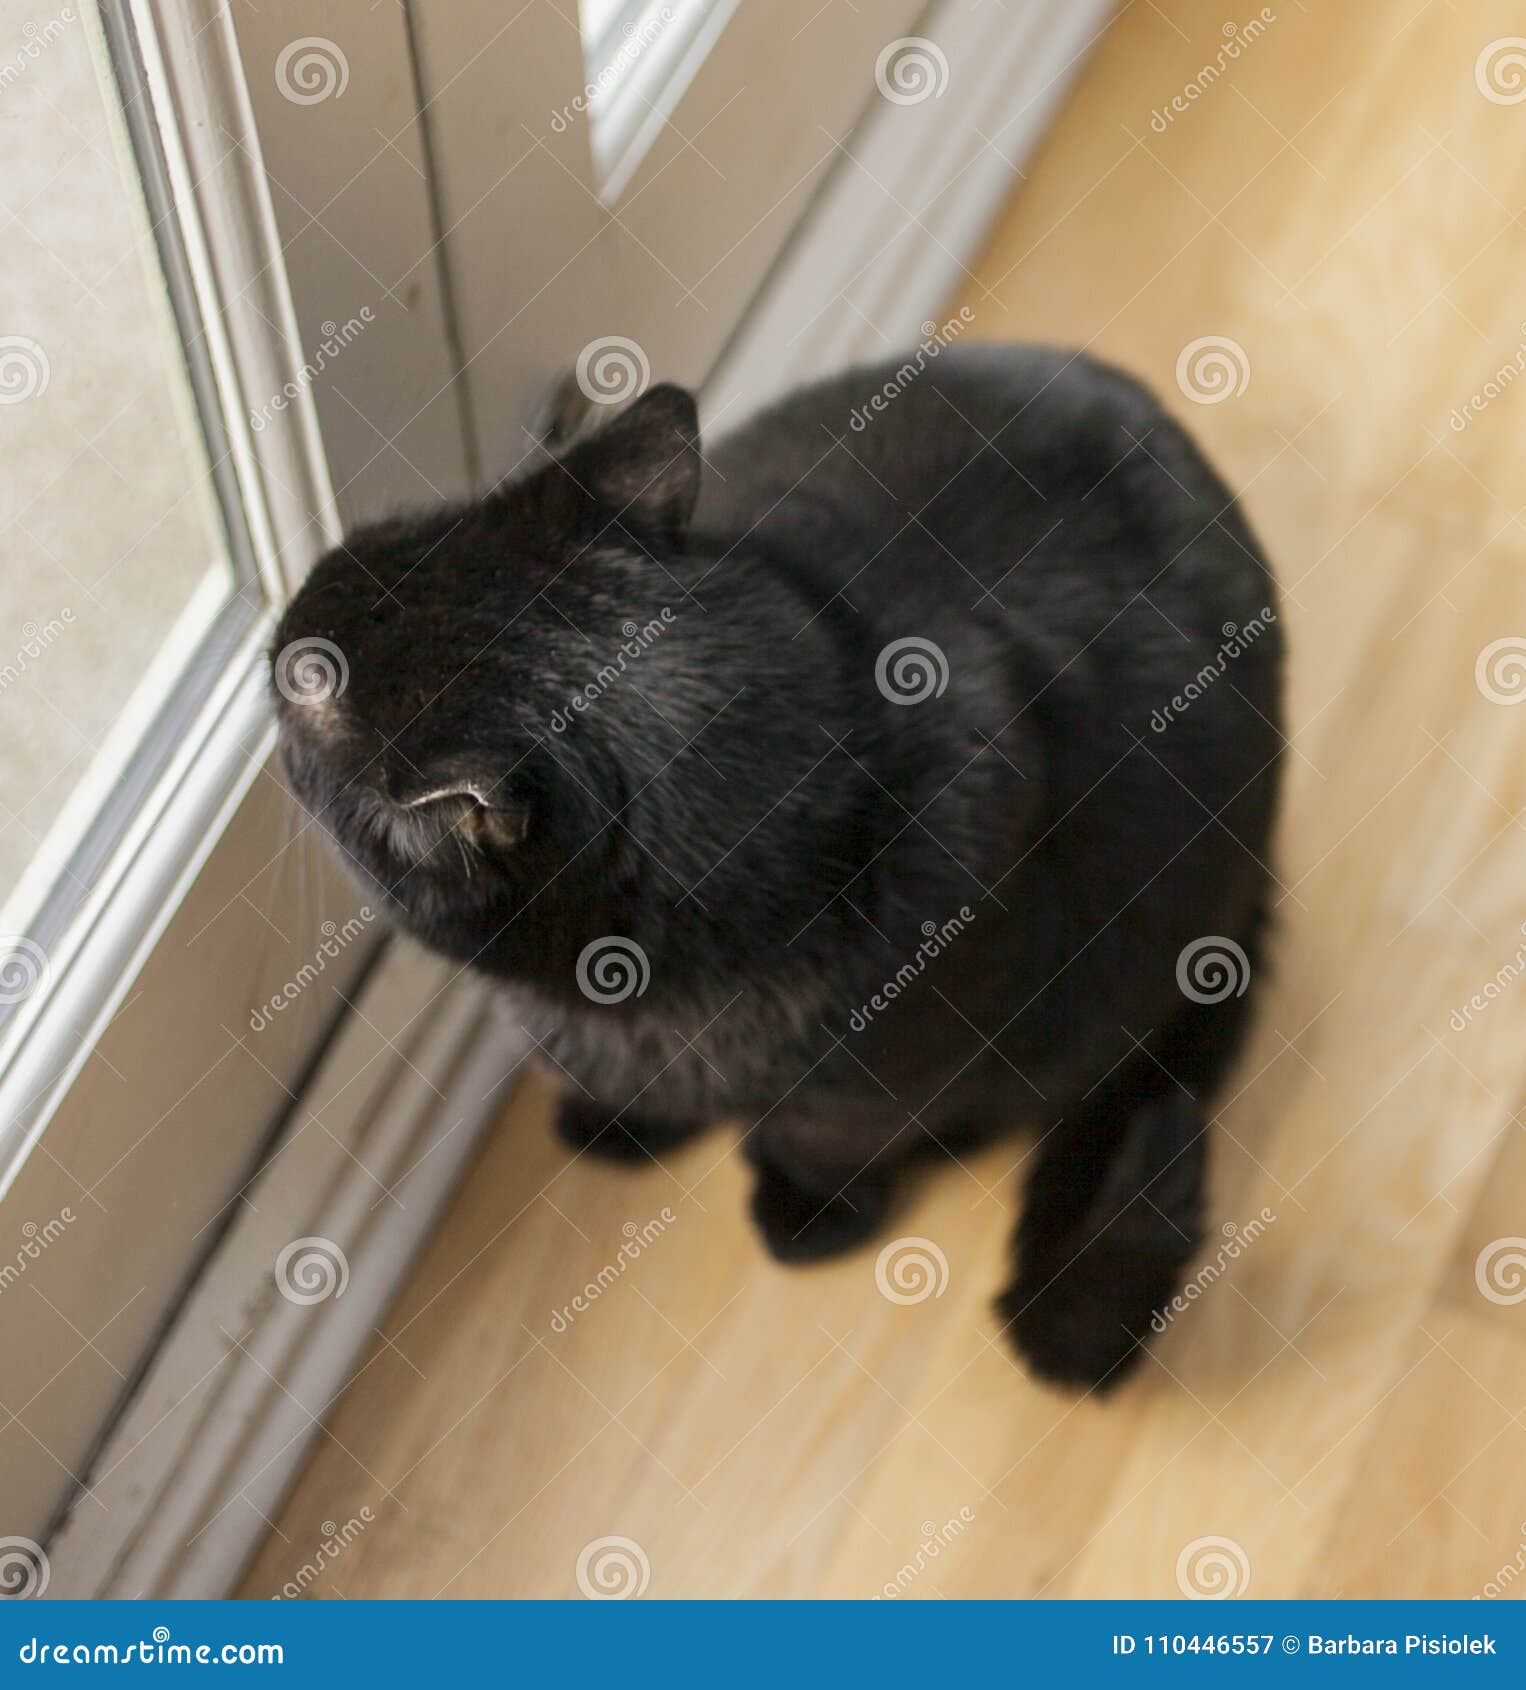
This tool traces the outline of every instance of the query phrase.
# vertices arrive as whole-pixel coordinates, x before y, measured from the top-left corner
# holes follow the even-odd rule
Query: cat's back
[[[1081,640],[1107,625],[1148,584],[1156,603],[1176,606],[1204,631],[1245,618],[1266,601],[1267,570],[1230,492],[1186,433],[1142,382],[1080,351],[1027,344],[969,344],[916,350],[903,358],[849,371],[795,391],[719,442],[708,454],[695,535],[712,555],[762,551],[830,593],[855,589],[854,602],[907,605],[971,590],[967,603],[1034,614]]]
[[[1160,406],[1138,382],[1081,352],[1022,343],[917,348],[903,358],[857,368],[796,390],[710,447],[698,518],[699,528],[719,531],[750,526],[764,533],[816,510],[867,515],[882,509],[912,513],[960,481],[983,490],[1009,482],[1026,485],[1035,508],[1085,491],[1067,472],[1081,445],[1098,451],[1166,421]]]

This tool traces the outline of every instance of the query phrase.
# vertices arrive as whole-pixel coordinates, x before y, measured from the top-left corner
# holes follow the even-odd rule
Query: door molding
[[[905,105],[877,98],[852,134],[841,140],[839,161],[799,226],[744,328],[731,345],[705,392],[713,414],[725,414],[729,425],[805,377],[908,349],[933,334],[998,215],[1022,184],[1022,174],[1096,40],[1117,10],[1117,0],[1024,0],[994,8],[963,0],[936,0],[918,23],[919,38],[935,46],[947,65],[929,69],[943,91]]]
[[[501,1015],[485,984],[395,938],[370,973],[279,1141],[236,1199],[238,1211],[101,1452],[48,1552],[52,1598],[228,1596],[298,1470],[325,1414],[369,1352],[387,1307],[474,1153],[482,1129],[501,1109],[529,1040]]]

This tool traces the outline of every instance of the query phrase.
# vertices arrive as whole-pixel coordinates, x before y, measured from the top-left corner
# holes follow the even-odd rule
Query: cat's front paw
[[[1054,1268],[1037,1266],[1025,1272],[997,1299],[996,1309],[1019,1355],[1037,1377],[1065,1389],[1104,1394],[1121,1384],[1140,1365],[1156,1313],[1168,1305],[1177,1288],[1181,1271],[1180,1260],[1142,1257],[1093,1244],[1090,1260],[1085,1249],[1072,1263]]]
[[[556,1121],[556,1131],[563,1143],[576,1152],[609,1161],[631,1164],[647,1163],[689,1135],[690,1129],[676,1125],[622,1116],[609,1106],[575,1093],[562,1099]]]
[[[817,1260],[848,1251],[869,1238],[878,1229],[889,1205],[889,1185],[885,1180],[860,1177],[838,1192],[825,1196],[805,1190],[774,1165],[760,1164],[751,1204],[752,1215],[772,1256],[785,1263],[796,1263]]]

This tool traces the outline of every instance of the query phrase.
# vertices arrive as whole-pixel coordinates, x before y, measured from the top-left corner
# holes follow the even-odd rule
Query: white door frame
[[[639,362],[654,375],[696,386],[704,383],[818,188],[837,164],[832,136],[846,134],[876,101],[875,62],[885,44],[909,33],[928,0],[876,0],[868,6],[818,0],[755,0],[713,6],[689,47],[678,98],[670,104],[636,74],[632,100],[652,104],[664,119],[613,197],[598,178],[590,112],[578,103],[586,78],[574,0],[544,0],[536,15],[560,18],[562,28],[526,29],[527,19],[495,0],[424,0],[416,6],[418,46],[463,365],[485,474],[491,481],[509,472],[534,445],[528,430],[584,347],[616,337],[639,348]],[[662,56],[660,35],[632,66],[637,74]]]

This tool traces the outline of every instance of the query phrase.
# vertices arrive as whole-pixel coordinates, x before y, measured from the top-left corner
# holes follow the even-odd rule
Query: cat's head
[[[631,659],[664,637],[683,601],[670,569],[680,561],[701,478],[696,412],[687,392],[655,386],[596,434],[483,499],[360,528],[317,564],[281,619],[272,650],[272,683],[285,771],[293,791],[364,880],[382,888],[394,913],[449,947],[451,922],[469,929],[482,913],[517,904],[585,853],[588,874],[607,868],[597,855],[617,848],[605,823],[619,808],[629,777],[621,736],[643,731],[602,694]]]

